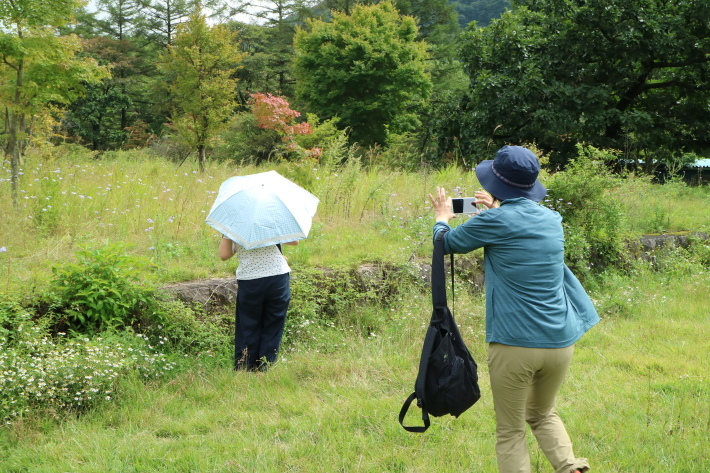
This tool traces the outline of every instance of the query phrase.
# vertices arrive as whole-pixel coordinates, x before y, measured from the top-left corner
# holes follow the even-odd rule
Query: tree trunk
[[[14,97],[14,102],[8,110],[8,132],[7,153],[10,157],[11,167],[11,193],[13,206],[17,207],[18,203],[19,171],[21,160],[21,138],[20,134],[24,131],[21,126],[24,124],[24,113],[19,111],[21,96],[21,90],[23,83],[23,61],[21,60],[16,69],[17,74]]]
[[[203,145],[199,145],[197,148],[197,156],[199,167],[200,172],[204,172],[206,169],[206,147]]]

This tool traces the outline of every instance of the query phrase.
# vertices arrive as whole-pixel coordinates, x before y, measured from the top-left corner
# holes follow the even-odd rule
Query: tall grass
[[[78,418],[69,416],[56,424],[34,416],[0,432],[0,472],[38,471],[51,472],[301,472],[313,473],[462,471],[496,473],[494,449],[494,417],[486,368],[482,297],[459,292],[453,307],[463,335],[478,362],[483,399],[460,417],[434,418],[432,427],[425,435],[407,433],[396,422],[400,405],[413,388],[420,348],[430,311],[429,295],[414,291],[403,295],[393,311],[389,311],[387,329],[366,338],[344,333],[336,350],[285,352],[279,364],[267,373],[235,373],[224,365],[195,365],[169,381],[145,385],[131,380],[122,382],[120,402],[105,405]],[[588,457],[594,471],[609,473],[633,471],[653,472],[702,473],[710,470],[707,436],[710,410],[707,380],[710,344],[703,328],[710,322],[707,310],[707,290],[710,274],[701,268],[673,279],[641,266],[635,281],[608,274],[609,287],[594,295],[604,320],[578,342],[570,374],[560,393],[558,408],[572,437],[577,454]],[[549,466],[528,433],[534,473],[550,472]],[[419,423],[416,411],[406,422]]]
[[[634,233],[643,234],[652,234],[700,231],[708,233],[710,229],[710,214],[707,210],[710,203],[710,193],[707,185],[703,187],[690,187],[680,180],[676,179],[663,185],[653,184],[646,178],[633,178],[627,180],[620,186],[613,191],[612,195],[624,205],[629,216],[629,230]]]
[[[5,202],[0,211],[0,246],[6,250],[0,254],[0,290],[41,286],[47,282],[51,266],[71,258],[79,248],[104,246],[111,241],[132,245],[131,253],[151,258],[158,282],[188,280],[230,273],[232,262],[223,263],[215,256],[219,235],[204,222],[221,183],[229,177],[274,169],[304,186],[320,198],[321,202],[309,239],[302,245],[288,249],[290,261],[297,267],[317,267],[375,261],[403,262],[427,256],[431,218],[427,196],[438,185],[462,195],[470,194],[479,187],[474,172],[454,166],[435,171],[428,169],[407,173],[365,166],[355,159],[339,164],[307,164],[279,163],[259,167],[220,163],[211,164],[207,173],[200,174],[195,163],[187,162],[181,165],[146,153],[134,151],[114,153],[99,159],[77,153],[57,157],[56,153],[29,156],[20,183],[20,205],[15,209],[10,203],[9,171],[5,165],[5,178],[0,183],[0,201]],[[710,192],[709,188],[691,188],[678,184],[658,186],[641,179],[630,179],[609,194],[609,198],[622,202],[627,208],[628,231],[637,234],[680,231],[708,231],[710,227]]]
[[[258,167],[219,163],[211,165],[207,173],[201,174],[194,163],[178,164],[139,152],[122,152],[100,159],[79,155],[57,158],[53,155],[41,155],[28,158],[20,183],[20,205],[14,209],[10,203],[9,170],[5,169],[7,179],[0,183],[0,201],[7,203],[0,209],[0,246],[6,249],[0,260],[0,289],[43,285],[50,274],[49,267],[73,257],[78,248],[105,246],[108,242],[121,242],[132,245],[131,253],[151,258],[158,281],[175,281],[202,278],[231,272],[231,263],[222,263],[216,256],[219,235],[204,222],[222,182],[233,175],[244,175],[274,169],[304,186],[320,198],[321,202],[310,237],[305,244],[288,249],[290,260],[297,266],[309,267],[348,264],[365,260],[405,261],[427,253],[420,248],[428,240],[430,217],[427,195],[438,184],[471,192],[477,184],[473,173],[452,168],[435,172],[403,173],[363,167],[356,159],[344,165],[310,165],[283,163]]]

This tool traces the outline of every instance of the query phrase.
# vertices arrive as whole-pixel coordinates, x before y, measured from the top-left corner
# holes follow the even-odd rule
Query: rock
[[[228,278],[216,278],[172,284],[162,288],[163,291],[173,294],[180,300],[185,303],[191,305],[198,304],[207,313],[228,307],[235,308],[237,288],[237,280],[233,277]]]
[[[709,235],[701,232],[691,232],[693,233],[673,234],[645,235],[640,238],[637,243],[630,244],[629,247],[635,255],[646,261],[655,261],[655,255],[652,254],[660,249],[681,248],[688,248],[691,244],[693,239],[707,240]]]

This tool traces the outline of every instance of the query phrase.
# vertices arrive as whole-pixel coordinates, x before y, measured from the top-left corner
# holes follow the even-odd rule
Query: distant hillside
[[[506,8],[510,8],[510,0],[455,0],[451,2],[454,5],[459,16],[459,21],[462,28],[467,26],[472,21],[477,21],[478,26],[486,26],[492,19],[497,18],[504,12]]]

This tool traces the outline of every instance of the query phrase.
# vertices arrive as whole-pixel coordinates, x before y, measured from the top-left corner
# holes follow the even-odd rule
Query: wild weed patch
[[[52,285],[56,292],[55,310],[61,311],[60,316],[66,317],[66,324],[70,330],[80,333],[90,334],[110,329],[124,328],[133,325],[140,316],[141,311],[147,312],[152,300],[152,292],[142,279],[147,273],[144,268],[149,264],[145,259],[127,254],[125,245],[114,244],[93,250],[84,249],[77,252],[77,262],[64,264],[53,268],[54,279]]]
[[[62,334],[53,338],[26,315],[18,318],[26,323],[16,324],[15,333],[6,333],[0,340],[0,421],[10,424],[18,417],[29,414],[35,415],[39,412],[51,412],[58,414],[68,411],[80,411],[113,399],[118,378],[130,374],[136,375],[146,380],[160,377],[175,367],[174,363],[147,342],[147,338],[140,334],[114,334],[108,339],[99,337],[76,339],[68,338]]]

